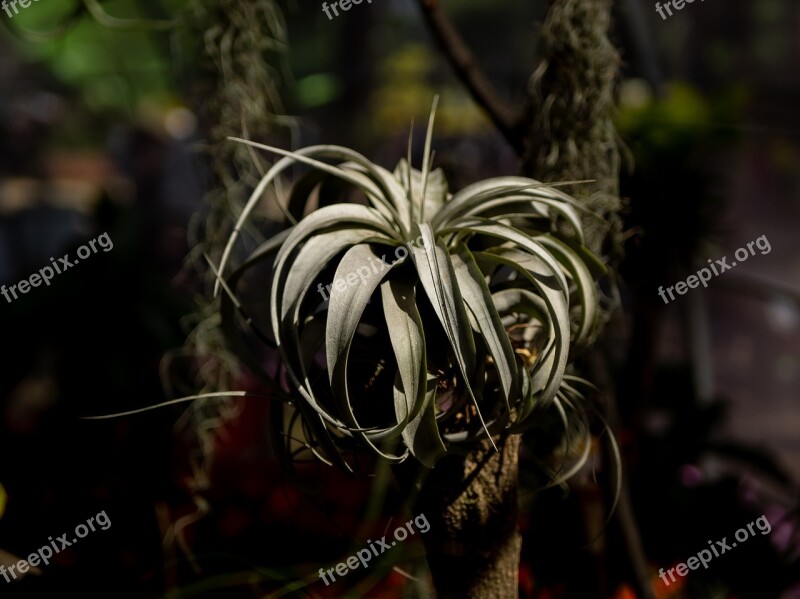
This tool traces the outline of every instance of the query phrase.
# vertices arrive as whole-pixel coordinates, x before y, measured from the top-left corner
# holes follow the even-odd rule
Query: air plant
[[[349,148],[331,145],[308,147],[292,152],[242,139],[234,141],[282,156],[260,180],[238,220],[217,268],[217,293],[222,292],[222,320],[230,341],[248,364],[282,389],[281,414],[275,418],[287,451],[295,444],[299,453],[307,449],[326,462],[349,467],[342,453],[363,446],[394,463],[412,456],[429,468],[448,451],[504,433],[528,431],[544,408],[570,399],[561,392],[571,348],[592,339],[597,315],[596,276],[604,270],[599,260],[585,247],[578,202],[556,187],[528,178],[507,176],[482,180],[452,194],[441,170],[432,170],[431,144],[435,105],[427,132],[421,171],[411,167],[411,148],[392,173]],[[229,274],[229,264],[238,237],[264,193],[284,171],[298,164],[312,168],[295,182],[282,209],[291,225],[261,246]],[[247,310],[237,296],[237,286],[249,268],[271,262],[268,290],[269,319]],[[280,370],[269,374],[239,335],[231,333],[237,310],[261,340],[278,350]],[[335,288],[327,298],[316,289],[359,271],[370,270],[359,284]],[[407,246],[407,255],[375,269],[384,254]],[[332,189],[350,189],[349,201],[340,201]],[[308,202],[319,202],[316,210],[308,211]]]

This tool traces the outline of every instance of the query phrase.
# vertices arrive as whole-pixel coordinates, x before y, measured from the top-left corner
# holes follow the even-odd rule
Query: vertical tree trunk
[[[530,92],[531,110],[529,136],[524,166],[525,174],[545,181],[593,180],[569,192],[604,219],[582,214],[588,247],[614,265],[622,255],[619,186],[620,157],[613,118],[615,110],[615,86],[618,74],[619,55],[607,36],[611,22],[612,0],[552,0],[546,21],[542,29],[540,42],[543,60],[532,78]],[[623,483],[616,517],[629,558],[638,597],[650,599],[654,596],[627,485]],[[605,356],[594,346],[587,356],[592,378],[606,397],[612,429],[618,432],[620,419],[616,404],[616,397]]]
[[[618,256],[620,231],[618,185],[619,155],[613,122],[614,88],[620,60],[607,35],[611,20],[611,0],[551,0],[539,42],[539,55],[543,59],[532,77],[527,114],[520,127],[481,72],[471,52],[435,0],[420,0],[420,6],[434,35],[459,76],[502,133],[523,158],[523,173],[546,182],[593,179],[593,184],[568,190],[603,218],[584,218],[587,245],[599,255],[609,239],[611,253]],[[504,599],[517,597],[521,538],[517,529],[518,462],[519,436],[504,438],[499,454],[487,445],[464,456],[446,456],[439,463],[422,490],[418,506],[431,522],[431,530],[425,538],[428,560],[439,599],[459,598]]]
[[[487,442],[465,455],[448,455],[441,459],[422,487],[417,506],[418,511],[425,514],[431,524],[430,530],[423,538],[426,546],[428,562],[439,599],[515,599],[518,595],[518,572],[521,544],[518,528],[518,455],[521,437],[513,435],[498,442],[499,453]]]
[[[611,0],[552,0],[541,31],[539,43],[541,62],[531,78],[529,93],[530,100],[529,131],[523,169],[525,174],[545,182],[574,181],[592,179],[592,183],[576,186],[569,192],[606,220],[582,215],[588,247],[599,254],[606,240],[612,243],[611,252],[618,254],[620,228],[619,211],[619,152],[613,119],[615,108],[614,91],[619,65],[619,54],[607,36],[611,21]]]

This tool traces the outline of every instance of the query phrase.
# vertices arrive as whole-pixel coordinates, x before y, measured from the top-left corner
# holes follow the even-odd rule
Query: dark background
[[[193,393],[190,376],[163,366],[183,347],[205,288],[189,254],[212,179],[203,146],[214,120],[201,82],[209,76],[191,27],[175,32],[116,31],[97,23],[74,1],[35,3],[12,19],[0,12],[0,284],[14,284],[105,231],[115,244],[10,304],[0,298],[0,564],[11,564],[104,509],[113,526],[89,535],[36,574],[0,587],[1,597],[49,597],[69,591],[85,597],[262,597],[281,589],[289,596],[430,597],[420,546],[409,542],[395,562],[333,590],[316,581],[317,568],[334,566],[401,511],[392,495],[377,515],[366,508],[377,481],[365,473],[355,479],[310,464],[300,473],[319,488],[296,486],[272,458],[266,437],[266,403],[257,399],[237,399],[236,413],[213,430],[215,457],[201,485],[192,466],[197,453],[196,423],[181,405],[114,420],[88,421],[79,417],[125,411]],[[799,598],[797,482],[800,477],[800,336],[798,230],[800,223],[800,5],[792,0],[695,2],[663,22],[647,2],[627,1],[616,6],[613,36],[623,60],[618,123],[627,161],[622,177],[627,257],[621,268],[621,312],[611,324],[605,349],[612,360],[624,420],[620,438],[646,556],[658,597]],[[316,1],[280,5],[289,41],[288,63],[275,65],[277,87],[293,126],[276,125],[265,141],[286,147],[328,142],[350,146],[390,169],[404,156],[410,123],[419,149],[432,96],[442,95],[433,146],[453,190],[483,177],[518,173],[516,156],[478,109],[432,42],[413,2],[365,2],[329,22]],[[521,597],[634,597],[615,523],[601,542],[585,548],[593,489],[590,475],[575,482],[572,494],[524,492]],[[518,103],[536,63],[537,24],[546,12],[542,3],[464,1],[443,3],[500,93]],[[671,567],[764,513],[774,528],[668,590],[657,577],[658,569]],[[664,307],[657,292],[764,234],[772,248]],[[156,19],[197,12],[191,3],[146,1],[103,4],[110,14]],[[390,568],[395,565],[421,578],[415,583]],[[303,590],[286,590],[291,581],[306,581]],[[244,374],[236,383],[256,387]]]

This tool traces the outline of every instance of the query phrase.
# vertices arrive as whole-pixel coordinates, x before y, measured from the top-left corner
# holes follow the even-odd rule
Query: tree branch
[[[522,125],[522,119],[518,118],[515,112],[497,92],[480,67],[477,60],[447,15],[441,8],[437,0],[417,0],[428,27],[460,80],[464,83],[478,105],[482,107],[494,124],[518,154],[522,156],[525,150],[525,133]]]

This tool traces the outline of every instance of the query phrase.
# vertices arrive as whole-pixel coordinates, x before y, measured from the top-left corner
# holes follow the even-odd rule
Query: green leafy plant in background
[[[237,141],[284,156],[264,175],[238,221],[219,266],[220,283],[226,288],[221,310],[228,325],[236,307],[243,311],[234,287],[245,271],[262,261],[271,260],[268,331],[260,336],[275,344],[289,383],[287,407],[302,420],[303,444],[323,460],[349,468],[340,451],[361,445],[396,463],[412,455],[429,468],[451,447],[508,432],[521,433],[530,427],[540,409],[559,401],[571,343],[583,343],[591,337],[598,307],[593,273],[603,268],[585,246],[576,201],[555,187],[522,177],[501,177],[480,181],[452,195],[441,171],[431,171],[429,130],[421,172],[402,160],[392,174],[354,151],[340,146],[317,146],[290,152],[244,140]],[[284,171],[299,162],[313,168],[296,182],[288,200],[287,217],[297,223],[261,246],[233,274],[225,276],[237,236],[268,186]],[[297,219],[294,214],[330,176],[358,190],[364,203],[334,202]],[[362,284],[332,291],[327,302],[317,291],[326,273],[339,280],[367,265],[380,264],[383,255],[406,245],[409,254],[379,268],[372,268]],[[381,398],[362,384],[365,374],[391,381],[391,391]],[[352,347],[369,343],[373,364],[351,360]],[[297,435],[284,432],[288,447]]]

